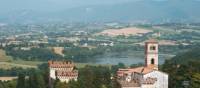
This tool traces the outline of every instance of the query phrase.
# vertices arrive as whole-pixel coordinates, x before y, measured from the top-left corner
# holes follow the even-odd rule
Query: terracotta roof
[[[146,74],[153,71],[153,70],[157,70],[157,66],[156,68],[155,65],[151,65],[147,66],[143,67],[144,66],[135,68],[122,69],[119,69],[117,72],[118,76],[125,76],[123,75],[128,74],[137,73]]]
[[[48,63],[49,67],[56,68],[70,68],[75,66],[75,64],[73,62],[69,61],[48,61]]]
[[[78,71],[77,70],[71,71],[58,71],[60,70],[56,71],[56,75],[59,77],[77,77],[78,75]]]
[[[137,72],[139,73],[146,74],[152,72],[154,70],[158,70],[158,68],[154,65],[149,65],[145,67],[144,66],[141,72]]]

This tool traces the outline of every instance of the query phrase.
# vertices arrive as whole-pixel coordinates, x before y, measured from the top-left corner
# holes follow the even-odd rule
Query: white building
[[[145,43],[145,66],[134,68],[123,69],[119,69],[117,73],[119,83],[121,84],[122,88],[168,88],[168,74],[165,73],[158,70],[158,42],[154,40],[150,40]]]
[[[74,80],[76,81],[78,77],[78,71],[74,69],[75,65],[73,62],[69,61],[48,61],[49,69],[50,71],[49,75],[50,83],[52,79],[58,79],[62,82],[66,82],[67,84],[70,80]]]

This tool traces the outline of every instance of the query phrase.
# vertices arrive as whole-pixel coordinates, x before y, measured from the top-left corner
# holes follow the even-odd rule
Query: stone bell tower
[[[152,39],[151,39],[145,42],[145,66],[147,67],[151,66],[152,68],[152,66],[156,69],[158,69],[158,42],[156,40]]]

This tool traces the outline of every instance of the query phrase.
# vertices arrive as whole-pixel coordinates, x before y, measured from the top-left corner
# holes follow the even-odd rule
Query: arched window
[[[154,58],[151,59],[151,64],[155,64]]]
[[[156,47],[154,46],[150,46],[150,50],[156,50]]]

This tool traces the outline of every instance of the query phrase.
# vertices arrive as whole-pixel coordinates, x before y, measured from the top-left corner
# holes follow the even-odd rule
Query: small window
[[[155,64],[154,58],[151,59],[151,64]]]
[[[151,50],[156,50],[156,47],[155,46],[151,46],[150,49]]]

